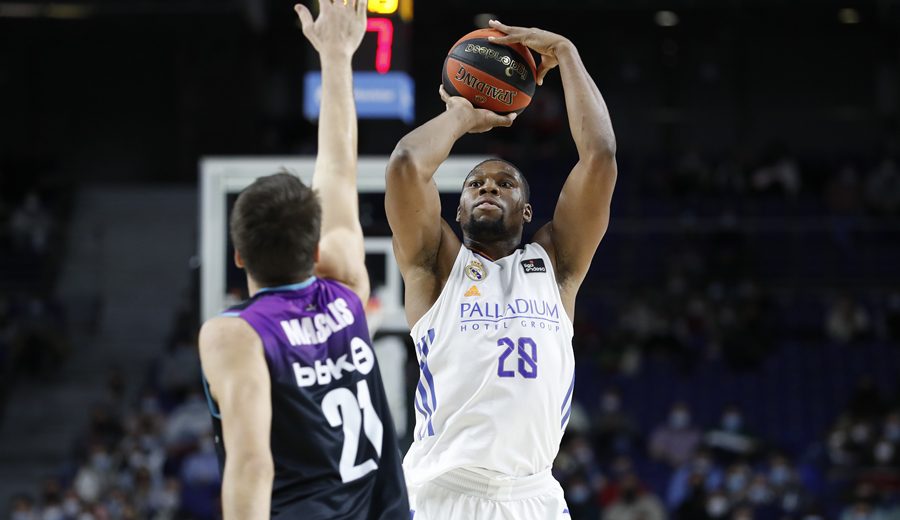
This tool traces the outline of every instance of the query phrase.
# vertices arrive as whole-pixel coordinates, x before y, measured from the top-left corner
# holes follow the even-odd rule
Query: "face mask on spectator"
[[[797,492],[793,491],[789,491],[783,495],[781,502],[782,509],[786,512],[793,512],[797,510],[800,504],[800,497]]]
[[[693,466],[694,472],[702,475],[706,475],[709,471],[711,467],[711,463],[709,459],[705,457],[701,457],[696,459],[695,460]]]
[[[741,428],[742,424],[742,418],[740,414],[735,412],[731,412],[726,414],[723,418],[722,423],[723,428],[727,431],[732,432],[736,432]]]
[[[895,450],[893,444],[885,440],[883,440],[876,445],[874,453],[875,459],[879,464],[887,464],[893,459]]]
[[[850,435],[852,441],[858,444],[862,444],[866,443],[869,439],[870,433],[868,425],[860,423],[853,426],[851,430]]]
[[[713,496],[707,501],[706,510],[708,515],[714,518],[719,518],[725,516],[729,508],[728,500],[722,496]]]
[[[727,487],[729,492],[735,494],[741,492],[745,487],[747,483],[747,478],[745,474],[741,472],[734,472],[727,477]]]
[[[569,489],[569,501],[576,504],[583,504],[589,499],[590,495],[590,489],[586,485],[580,484],[576,484]]]
[[[886,425],[884,434],[885,438],[892,442],[900,442],[900,422],[891,422]]]
[[[690,421],[690,417],[689,413],[683,410],[676,410],[671,413],[669,419],[669,423],[671,427],[677,429],[681,429],[685,428],[689,425]]]
[[[94,469],[100,472],[104,472],[109,470],[112,466],[112,462],[111,458],[108,454],[101,452],[93,454],[91,461],[91,464]]]
[[[788,467],[784,465],[779,464],[772,467],[769,474],[769,481],[775,486],[782,486],[788,483],[791,475]]]
[[[74,517],[80,513],[81,509],[80,503],[75,497],[71,497],[66,499],[63,503],[63,510],[66,517]]]
[[[748,490],[747,497],[750,502],[754,504],[762,504],[768,502],[770,498],[770,494],[768,489],[763,485],[756,484],[758,485],[754,485]]]
[[[620,406],[620,401],[619,397],[615,394],[605,394],[602,400],[602,408],[604,412],[609,413],[618,411]]]

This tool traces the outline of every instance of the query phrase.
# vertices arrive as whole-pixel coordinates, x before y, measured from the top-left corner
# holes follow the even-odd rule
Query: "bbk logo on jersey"
[[[523,260],[521,264],[525,273],[545,273],[547,272],[544,260],[539,258]]]

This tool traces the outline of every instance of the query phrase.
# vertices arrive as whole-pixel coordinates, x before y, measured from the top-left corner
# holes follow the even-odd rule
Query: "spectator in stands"
[[[620,478],[620,489],[618,498],[604,510],[602,518],[606,520],[665,520],[666,516],[661,502],[654,494],[643,487],[634,473],[629,473]]]
[[[11,509],[10,520],[40,520],[36,506],[33,498],[24,494],[13,497]]]
[[[751,173],[750,185],[753,190],[760,193],[780,193],[791,196],[796,196],[800,191],[802,183],[800,170],[796,161],[784,146],[776,145],[770,153],[770,159],[766,161],[764,165]]]
[[[735,502],[742,501],[745,497],[753,476],[751,468],[744,462],[732,464],[726,471],[723,490],[727,495],[730,501]]]
[[[685,402],[679,401],[672,405],[669,413],[667,422],[661,424],[655,428],[651,435],[648,451],[651,457],[667,464],[672,467],[678,467],[689,461],[693,456],[700,444],[702,436],[701,430],[691,423],[691,411]]]
[[[49,244],[49,239],[53,223],[50,212],[45,208],[40,198],[36,192],[30,192],[19,206],[14,210],[9,223],[10,231],[16,248],[21,251],[26,251],[41,255],[46,252]]]
[[[727,517],[733,505],[724,492],[719,489],[708,494],[706,505],[706,518],[711,519],[717,519]]]
[[[840,520],[893,520],[900,511],[895,510],[892,512],[887,506],[877,490],[873,485],[864,482],[857,485],[853,491],[852,502],[849,506],[844,509],[840,516]]]
[[[51,478],[45,480],[42,487],[40,503],[41,509],[41,520],[62,520],[66,514],[63,509],[62,492],[60,483],[57,479]]]
[[[674,520],[704,520],[708,518],[706,513],[707,493],[707,486],[705,482],[705,478],[699,474],[692,474],[686,485],[685,495],[682,501],[674,507]]]
[[[767,475],[769,483],[776,493],[782,493],[797,483],[797,475],[796,470],[791,463],[789,459],[782,454],[774,451],[769,458]]]
[[[165,429],[165,441],[168,446],[184,443],[190,443],[210,432],[212,428],[211,422],[205,414],[208,414],[208,404],[200,391],[196,390],[188,395],[184,402],[173,410],[167,421]]]
[[[844,295],[834,301],[827,313],[825,327],[828,338],[837,343],[847,343],[861,339],[869,335],[871,331],[871,320],[868,312],[864,307],[849,296]]]
[[[741,409],[735,404],[724,407],[719,426],[708,432],[705,437],[706,444],[727,459],[744,458],[751,456],[758,449],[759,441],[746,427]]]
[[[106,491],[113,481],[114,475],[113,460],[111,455],[102,443],[94,443],[91,448],[88,458],[79,468],[74,479],[73,486],[81,501],[90,504],[98,502]]]
[[[770,506],[774,501],[776,497],[775,493],[769,484],[768,480],[764,474],[755,474],[752,478],[744,494],[744,500],[755,508],[760,509],[764,509]]]
[[[621,395],[618,389],[610,388],[605,391],[601,397],[599,409],[594,415],[592,429],[594,440],[594,446],[598,448],[602,460],[617,454],[627,454],[632,452],[639,435],[639,431],[636,421],[622,408]]]
[[[688,498],[701,499],[705,505],[706,492],[721,487],[723,479],[722,471],[714,461],[710,452],[704,448],[697,451],[692,459],[677,469],[673,474],[670,480],[666,497],[666,504],[671,509],[679,508]],[[694,503],[690,508],[699,505]]]

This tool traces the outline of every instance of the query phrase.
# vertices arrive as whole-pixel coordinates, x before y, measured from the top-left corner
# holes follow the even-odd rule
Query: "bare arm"
[[[202,366],[213,396],[218,404],[223,426],[223,439],[227,455],[222,487],[223,514],[226,520],[269,520],[274,468],[270,445],[271,418],[272,414],[269,374],[260,338],[247,322],[239,318],[214,318],[205,324],[201,330],[199,343]]]
[[[393,151],[387,167],[385,203],[388,220],[394,235],[395,250],[402,270],[404,265],[423,265],[436,256],[441,240],[442,225],[439,192],[433,180],[434,173],[443,161],[447,159],[454,144],[463,134],[485,132],[496,126],[511,126],[516,114],[501,116],[489,111],[475,108],[465,98],[448,96],[441,87],[441,97],[447,104],[447,110],[403,137]]]
[[[567,178],[559,198],[552,221],[539,231],[535,238],[550,254],[555,263],[557,278],[571,311],[574,307],[575,295],[589,268],[595,252],[608,227],[611,201],[617,175],[615,138],[608,110],[601,94],[585,68],[573,44],[561,36],[546,31],[505,26],[493,21],[492,26],[506,33],[506,37],[494,39],[498,42],[521,42],[542,55],[541,69],[538,74],[540,83],[547,72],[558,64],[563,83],[570,129],[580,158]]]
[[[314,22],[308,9],[301,5],[295,6],[305,35],[319,53],[322,69],[321,107],[318,125],[318,149],[312,185],[319,195],[322,206],[322,224],[316,275],[342,282],[354,291],[365,304],[370,291],[365,262],[364,238],[359,220],[357,184],[357,123],[352,81],[351,60],[365,33],[367,1],[363,0],[347,2],[320,1],[320,14]]]
[[[391,155],[386,172],[386,185],[385,202],[387,216],[393,235],[394,251],[407,288],[405,306],[410,324],[414,323],[433,303],[438,285],[435,277],[445,276],[458,250],[461,242],[442,218],[439,192],[433,180],[436,170],[449,155],[454,144],[463,134],[485,132],[496,126],[510,126],[516,115],[501,116],[489,111],[475,108],[466,100],[460,97],[450,97],[441,89],[441,96],[447,104],[447,110],[402,138]]]

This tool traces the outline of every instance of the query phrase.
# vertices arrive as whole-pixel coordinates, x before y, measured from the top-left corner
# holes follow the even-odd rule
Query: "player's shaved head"
[[[467,175],[464,181],[464,186],[467,179],[472,175],[482,170],[485,166],[489,166],[494,163],[500,163],[505,168],[514,171],[522,186],[525,203],[530,201],[530,185],[522,172],[516,165],[504,159],[498,158],[489,158],[475,165]]]

